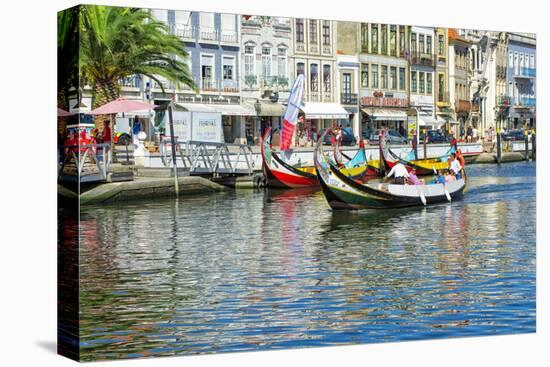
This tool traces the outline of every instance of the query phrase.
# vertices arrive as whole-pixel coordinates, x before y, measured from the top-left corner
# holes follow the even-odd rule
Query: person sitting
[[[445,175],[445,183],[452,182],[452,181],[456,181],[456,177],[454,175],[447,173]]]
[[[418,178],[416,174],[416,169],[414,168],[412,168],[409,173],[409,176],[407,180],[407,183],[411,185],[423,185],[424,183],[424,181]]]
[[[461,173],[462,167],[459,161],[456,156],[456,153],[452,153],[451,156],[450,165],[449,169],[452,175],[456,176],[456,179],[460,179],[461,177]]]
[[[432,181],[433,184],[445,184],[446,180],[445,181],[445,176],[443,170],[439,170],[437,173],[437,175]]]
[[[410,177],[410,176],[405,166],[400,162],[394,165],[394,166],[386,176],[388,179],[389,177],[394,176],[393,184],[405,184],[405,179]]]

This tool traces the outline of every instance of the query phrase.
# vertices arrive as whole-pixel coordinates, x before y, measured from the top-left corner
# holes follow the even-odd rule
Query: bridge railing
[[[252,150],[250,146],[243,144],[217,143],[213,142],[195,141],[179,141],[175,142],[176,158],[180,157],[183,168],[188,168],[191,174],[214,174],[219,175],[252,174],[254,167],[254,163],[252,157]],[[167,167],[172,167],[172,146],[169,139],[164,139],[160,145],[160,151],[163,164]]]
[[[66,145],[59,147],[58,154],[58,178],[64,180],[85,182],[100,181],[106,180],[108,175],[110,166],[112,161],[112,152],[110,144],[87,144],[83,145]]]

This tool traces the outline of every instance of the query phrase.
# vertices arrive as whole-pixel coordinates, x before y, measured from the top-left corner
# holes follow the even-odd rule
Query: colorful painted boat
[[[278,153],[273,151],[271,144],[273,130],[269,127],[266,131],[262,140],[261,149],[264,174],[267,180],[267,187],[284,188],[297,188],[319,186],[319,182],[317,176],[314,166],[293,166],[283,160]],[[366,163],[366,157],[364,149],[359,149],[355,156],[345,164],[343,168],[339,168],[347,175],[349,175],[355,179],[362,179],[368,172],[368,167]]]
[[[405,165],[409,171],[414,167],[416,170],[416,174],[420,176],[425,175],[433,175],[435,171],[443,170],[448,168],[448,158],[454,151],[454,146],[445,154],[439,157],[414,160],[403,158],[391,151],[391,150],[385,143],[385,139],[379,139],[381,157],[387,169],[391,169],[399,162]]]
[[[314,162],[321,187],[329,205],[333,210],[346,209],[383,209],[422,205],[428,205],[443,202],[449,202],[461,199],[466,186],[466,178],[442,184],[410,185],[399,185],[369,181],[364,183],[347,176],[334,165],[324,152],[322,144],[318,143],[314,152]]]

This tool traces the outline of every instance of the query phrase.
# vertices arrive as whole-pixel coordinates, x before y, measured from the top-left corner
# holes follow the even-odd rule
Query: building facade
[[[470,42],[458,34],[455,29],[448,29],[448,49],[449,55],[448,59],[449,65],[449,99],[453,113],[452,117],[453,121],[458,123],[451,125],[452,134],[456,137],[464,137],[467,128],[471,123],[470,118],[471,106],[469,80],[469,73],[470,63],[469,59],[470,55]]]
[[[410,107],[415,113],[419,129],[438,129],[442,124],[441,120],[437,120],[435,114],[435,88],[434,90],[436,56],[435,55],[434,28],[412,26],[410,34]]]
[[[362,129],[369,134],[380,128],[387,127],[397,130],[406,135],[409,105],[409,51],[408,38],[410,27],[401,25],[372,23],[360,23],[360,83],[359,87]]]
[[[536,124],[536,41],[534,35],[510,33],[508,40],[508,57],[506,79],[507,77],[507,93],[510,98],[510,107],[506,125],[507,129],[515,129],[527,127],[534,128]]]
[[[338,97],[340,103],[349,114],[348,120],[344,121],[344,126],[352,128],[353,133],[357,140],[361,139],[362,135],[360,119],[360,112],[358,104],[359,87],[360,83],[359,76],[360,66],[359,61],[360,41],[359,36],[360,24],[356,22],[348,22],[338,21],[336,25],[337,27],[337,38],[336,42],[337,48],[337,70],[336,81],[340,92]]]
[[[297,141],[303,138],[310,142],[316,140],[321,130],[330,127],[335,124],[348,124],[349,114],[338,102],[338,87],[336,77],[337,62],[336,57],[336,22],[324,20],[297,18],[292,20],[293,40],[292,75],[291,84],[297,75],[303,74],[305,78],[304,103],[302,107],[301,121],[296,131]]]
[[[449,76],[448,43],[448,28],[436,28],[434,33],[436,45],[436,65],[435,69],[436,77],[435,87],[436,91],[435,97],[436,99],[436,119],[444,121],[443,127],[446,134],[451,133],[452,131],[452,125],[456,124],[456,122],[453,118],[453,110],[451,106],[449,94]]]
[[[291,22],[290,18],[253,16],[241,16],[241,53],[240,57],[241,73],[241,91],[242,103],[255,110],[256,116],[246,118],[246,129],[248,140],[258,144],[267,127],[280,128],[285,109],[284,104],[288,98],[291,85],[290,74],[290,66],[293,53],[292,41]]]

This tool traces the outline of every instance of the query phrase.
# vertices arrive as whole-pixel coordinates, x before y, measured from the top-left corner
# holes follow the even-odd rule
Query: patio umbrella
[[[65,117],[72,116],[75,114],[70,112],[69,112],[62,109],[58,107],[57,110],[57,116],[60,117]]]
[[[144,110],[149,109],[153,109],[157,107],[156,105],[132,100],[127,100],[123,98],[119,98],[115,100],[97,108],[88,113],[92,115],[110,114],[123,113]]]

